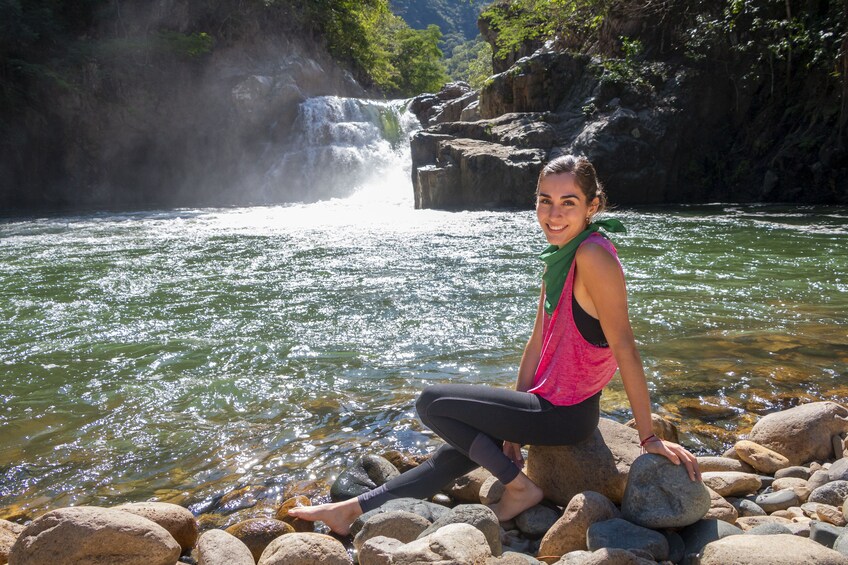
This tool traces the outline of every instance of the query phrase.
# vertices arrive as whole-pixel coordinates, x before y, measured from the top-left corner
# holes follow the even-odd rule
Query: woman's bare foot
[[[322,521],[335,533],[344,536],[350,534],[350,527],[354,520],[363,513],[356,497],[342,502],[324,504],[316,506],[302,506],[293,508],[288,511],[289,515],[308,521]]]
[[[523,473],[519,473],[516,478],[506,485],[504,493],[500,500],[496,503],[489,506],[495,513],[499,521],[503,522],[511,519],[542,501],[544,492]]]

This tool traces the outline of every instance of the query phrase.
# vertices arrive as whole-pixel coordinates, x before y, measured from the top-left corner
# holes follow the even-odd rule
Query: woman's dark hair
[[[539,187],[543,178],[552,175],[570,173],[575,176],[575,181],[590,203],[596,196],[599,201],[597,213],[603,212],[607,205],[607,198],[602,185],[598,180],[596,172],[590,161],[586,157],[570,155],[563,155],[552,160],[546,164],[539,175],[536,192],[538,197]]]

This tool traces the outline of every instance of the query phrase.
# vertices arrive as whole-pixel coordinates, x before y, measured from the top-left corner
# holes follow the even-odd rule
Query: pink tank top
[[[572,307],[573,284],[576,264],[576,259],[572,264],[558,304],[552,315],[544,313],[542,351],[532,387],[527,391],[539,395],[555,405],[572,405],[582,402],[602,390],[611,379],[618,367],[611,348],[592,345],[583,338],[574,322]],[[616,249],[610,241],[598,234],[593,234],[580,245],[591,242],[602,246],[618,260]]]

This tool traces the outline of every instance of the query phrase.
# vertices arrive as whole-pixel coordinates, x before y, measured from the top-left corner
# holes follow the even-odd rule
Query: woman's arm
[[[603,332],[616,359],[624,386],[635,420],[640,439],[644,440],[653,436],[649,393],[643,367],[629,320],[625,280],[619,264],[607,250],[597,244],[586,244],[579,248],[576,255],[577,269],[580,274],[582,284],[596,309]],[[664,455],[676,464],[683,462],[692,480],[700,478],[696,458],[680,445],[657,439],[645,443],[645,451]]]

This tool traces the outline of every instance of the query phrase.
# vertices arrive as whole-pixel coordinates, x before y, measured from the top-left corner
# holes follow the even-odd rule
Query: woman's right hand
[[[519,469],[523,469],[524,465],[524,459],[521,450],[521,445],[517,443],[504,441],[503,446],[503,451],[506,456],[517,465]]]

